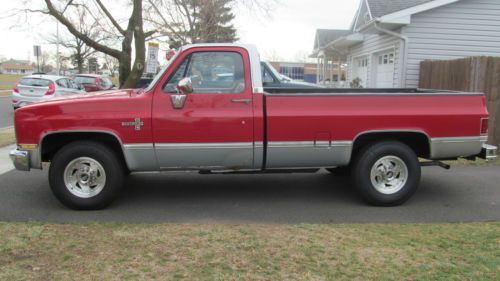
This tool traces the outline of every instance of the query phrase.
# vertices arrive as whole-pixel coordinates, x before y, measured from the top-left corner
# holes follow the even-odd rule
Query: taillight
[[[489,119],[487,118],[483,118],[481,119],[481,123],[480,134],[483,135],[488,135],[488,133]]]
[[[53,95],[55,92],[55,85],[52,81],[48,88],[47,92],[45,94],[46,96],[51,95]]]
[[[19,82],[17,82],[14,87],[13,90],[13,92],[18,93],[19,93],[19,91],[18,86]]]

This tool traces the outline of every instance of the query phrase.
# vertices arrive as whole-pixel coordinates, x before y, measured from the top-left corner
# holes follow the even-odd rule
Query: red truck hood
[[[47,105],[52,104],[66,103],[74,101],[90,100],[103,99],[109,99],[118,98],[129,97],[136,94],[143,89],[119,89],[117,90],[111,90],[91,92],[87,92],[82,94],[72,95],[64,97],[59,97],[46,101],[35,103],[27,106]]]

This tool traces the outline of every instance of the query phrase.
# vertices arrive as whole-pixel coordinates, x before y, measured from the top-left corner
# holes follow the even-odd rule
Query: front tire
[[[109,148],[101,143],[93,142],[82,142],[71,143],[65,146],[56,153],[53,158],[49,170],[49,181],[51,189],[58,200],[64,205],[72,209],[81,210],[95,210],[105,208],[115,199],[123,185],[124,171],[122,164],[114,152]]]
[[[353,181],[358,192],[368,203],[378,206],[395,206],[400,205],[407,201],[416,191],[419,185],[421,174],[421,168],[416,154],[411,148],[401,142],[393,141],[384,141],[365,147],[356,157],[352,171]]]

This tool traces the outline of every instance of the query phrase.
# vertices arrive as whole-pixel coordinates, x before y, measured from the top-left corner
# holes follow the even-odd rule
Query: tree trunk
[[[128,77],[123,85],[123,88],[135,88],[137,83],[140,79],[142,75],[144,70],[145,58],[145,37],[143,29],[142,8],[142,0],[134,0],[134,10],[132,16],[134,20],[134,26],[133,30],[135,47],[135,60],[132,69],[129,74]]]
[[[78,71],[79,73],[83,73],[83,58],[79,55],[77,55],[77,63]]]
[[[120,88],[124,88],[125,84],[125,82],[128,78],[130,74],[131,64],[131,40],[132,42],[131,36],[126,35],[128,36],[122,40],[122,49],[121,56],[119,59],[119,82]]]

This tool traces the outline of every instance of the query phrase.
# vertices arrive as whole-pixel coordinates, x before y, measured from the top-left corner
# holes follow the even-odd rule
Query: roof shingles
[[[376,18],[413,7],[430,2],[435,0],[367,0],[373,18]]]

